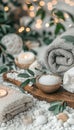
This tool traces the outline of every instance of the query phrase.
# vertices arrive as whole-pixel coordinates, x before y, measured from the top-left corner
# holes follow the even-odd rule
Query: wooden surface
[[[35,97],[41,100],[44,100],[48,102],[55,101],[56,101],[60,100],[61,102],[61,100],[66,101],[69,106],[74,108],[74,94],[70,93],[66,91],[61,87],[57,92],[50,94],[46,94],[44,93],[40,90],[34,86],[30,87],[31,86],[27,86],[23,89],[25,90],[29,93],[31,94]],[[17,80],[12,79],[7,77],[7,73],[3,74],[3,76],[4,80],[12,83],[18,86],[19,88],[21,83],[21,82]]]

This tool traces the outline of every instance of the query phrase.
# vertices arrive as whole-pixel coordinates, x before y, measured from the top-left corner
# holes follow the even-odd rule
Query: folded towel
[[[63,80],[63,88],[68,91],[72,93],[74,93],[74,67],[72,67],[72,68],[68,70],[68,71],[64,73]]]
[[[26,110],[31,107],[32,107],[33,103],[33,99],[31,95],[28,95],[24,94],[21,92],[17,90],[15,90],[11,88],[6,87],[2,85],[0,85],[0,89],[3,89],[7,91],[8,93],[6,96],[2,97],[0,97],[0,122],[6,122],[11,119],[16,115],[21,112]]]
[[[74,36],[74,26],[73,28],[69,28],[69,30],[64,33],[60,36],[57,37],[47,48],[45,55],[45,63],[47,67],[47,69],[48,67],[50,71],[54,73],[62,74],[66,71],[73,66],[74,66],[74,43],[69,42],[62,38],[64,36],[69,35]]]

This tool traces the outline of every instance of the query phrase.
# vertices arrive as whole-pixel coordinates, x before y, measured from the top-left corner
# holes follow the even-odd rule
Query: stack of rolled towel
[[[58,74],[62,76],[63,76],[63,85],[64,89],[65,89],[70,92],[73,93],[74,93],[74,44],[73,42],[69,42],[70,40],[68,41],[62,38],[65,36],[70,36],[68,35],[74,36],[74,27],[73,27],[71,28],[70,28],[64,33],[60,36],[57,37],[47,48],[45,55],[45,63],[48,69],[53,73]]]
[[[65,36],[69,35],[74,36],[74,26],[73,28],[69,28],[68,31],[67,31],[60,36],[57,37],[47,48],[45,55],[45,61],[47,68],[49,68],[50,71],[54,73],[60,74],[61,75],[72,67],[74,66],[74,43],[69,42],[62,38],[64,36]]]
[[[11,119],[16,115],[19,113],[24,111],[31,107],[32,107],[33,103],[33,99],[32,96],[24,94],[21,92],[17,90],[10,88],[0,85],[0,89],[3,89],[7,91],[8,92],[6,96],[2,97],[0,97],[0,122],[3,123],[1,122],[6,122]]]

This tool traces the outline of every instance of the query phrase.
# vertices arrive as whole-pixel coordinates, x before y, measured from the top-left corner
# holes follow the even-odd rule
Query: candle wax
[[[18,57],[18,62],[21,64],[29,64],[33,62],[35,58],[35,55],[31,52],[23,52],[19,54]]]
[[[5,89],[1,88],[0,89],[0,98],[6,96],[7,95],[7,91]]]

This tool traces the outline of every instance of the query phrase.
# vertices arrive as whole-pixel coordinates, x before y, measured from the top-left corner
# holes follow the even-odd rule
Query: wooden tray
[[[35,97],[41,100],[44,100],[48,102],[54,101],[58,101],[58,100],[62,101],[62,100],[67,102],[68,106],[73,107],[74,109],[74,94],[70,93],[66,91],[61,87],[58,91],[52,94],[46,94],[44,93],[40,90],[34,86],[30,87],[31,86],[27,86],[23,89],[25,90],[29,93],[33,95]],[[21,82],[17,80],[12,79],[7,77],[7,73],[5,73],[4,75],[3,73],[3,78],[4,80],[12,83],[18,86],[19,88],[21,83]]]

